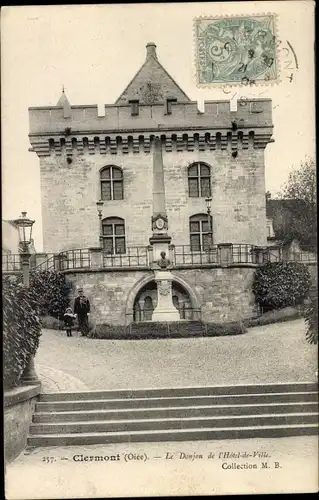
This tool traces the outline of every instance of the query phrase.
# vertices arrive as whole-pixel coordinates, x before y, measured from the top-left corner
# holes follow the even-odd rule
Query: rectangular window
[[[200,235],[194,234],[193,233],[190,237],[191,249],[191,251],[200,251]]]
[[[124,225],[120,224],[116,224],[115,227],[115,235],[123,235],[125,234]]]
[[[123,198],[123,182],[122,180],[120,181],[114,181],[113,184],[113,199],[116,200],[122,200]]]
[[[203,239],[203,250],[208,250],[211,244],[211,235],[208,233],[202,235]]]
[[[211,195],[210,182],[210,178],[201,178],[201,197],[208,197]]]
[[[199,197],[199,187],[198,178],[189,178],[189,196],[192,197]]]
[[[199,234],[200,230],[200,222],[198,221],[194,221],[196,222],[190,222],[190,232],[193,233],[198,232]]]
[[[113,238],[104,238],[103,241],[103,246],[104,252],[106,252],[108,254],[113,254]]]
[[[101,199],[106,201],[111,200],[111,182],[106,181],[102,181],[101,184]]]
[[[208,232],[210,231],[209,222],[208,220],[203,220],[202,223],[202,231],[203,233]]]
[[[116,250],[116,254],[125,254],[125,238],[116,237],[115,240]]]
[[[136,116],[139,115],[139,101],[137,100],[130,100],[129,102],[131,106],[131,114],[132,116]]]
[[[168,98],[166,101],[166,114],[172,114],[172,104],[177,102],[177,99],[173,98]]]

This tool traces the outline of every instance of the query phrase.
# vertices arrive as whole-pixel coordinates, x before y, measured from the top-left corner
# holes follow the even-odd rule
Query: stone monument
[[[171,264],[170,260],[166,256],[171,239],[167,234],[168,226],[168,220],[165,205],[165,194],[164,173],[161,142],[159,137],[155,137],[153,148],[153,205],[152,228],[153,235],[150,239],[150,245],[152,245],[153,251],[154,275],[157,286],[157,305],[152,316],[152,321],[180,321],[180,314],[173,304],[172,295],[172,287],[173,275],[169,269]]]

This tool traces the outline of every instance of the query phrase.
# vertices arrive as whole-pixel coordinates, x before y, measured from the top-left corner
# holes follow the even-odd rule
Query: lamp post
[[[96,202],[97,209],[98,213],[99,221],[99,233],[100,231],[99,237],[100,247],[102,250],[103,246],[103,236],[102,231],[103,233],[102,222],[102,213],[104,202],[101,200]]]
[[[32,234],[32,228],[35,221],[27,218],[27,212],[22,212],[21,216],[17,219],[13,221],[18,228],[19,236],[19,240],[21,251],[21,260],[23,275],[23,285],[27,288],[29,288],[30,264],[30,257],[29,246],[31,242]],[[34,361],[34,357],[35,356],[31,355],[26,366],[22,376],[21,381],[25,384],[37,384],[40,382],[37,376],[35,370]]]
[[[212,198],[210,197],[206,197],[205,199],[207,212],[208,222],[208,226],[209,242],[209,246],[208,250],[210,251],[212,246],[212,236],[211,217],[211,204]]]

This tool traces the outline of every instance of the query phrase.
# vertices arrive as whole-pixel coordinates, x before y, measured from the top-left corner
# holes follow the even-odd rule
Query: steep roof
[[[63,87],[61,96],[56,106],[62,107],[69,106],[70,106],[70,104],[67,97],[65,93],[65,91],[64,87]]]
[[[189,98],[159,62],[157,58],[155,43],[151,42],[146,45],[147,54],[145,62],[117,100],[115,104],[127,104],[131,100],[139,100],[140,104],[158,104],[165,103],[166,99],[171,98],[175,98],[179,102],[190,102]]]

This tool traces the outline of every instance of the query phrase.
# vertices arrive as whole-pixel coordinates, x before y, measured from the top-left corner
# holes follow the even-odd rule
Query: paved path
[[[75,391],[86,391],[90,389],[85,385],[82,381],[75,377],[69,374],[64,371],[55,369],[50,367],[41,365],[36,362],[35,365],[37,374],[41,381],[42,387],[42,392],[47,393]]]
[[[253,328],[243,335],[237,336],[207,338],[127,340],[103,340],[83,338],[78,336],[68,338],[63,331],[44,330],[36,358],[36,363],[44,377],[43,391],[54,392],[58,390],[66,391],[81,390],[85,386],[93,390],[106,389],[172,387],[189,386],[266,383],[301,381],[316,381],[317,347],[306,343],[305,330],[303,319],[294,321]]]
[[[264,493],[314,492],[318,490],[318,437],[294,437],[288,438],[171,443],[145,443],[102,445],[86,447],[71,447],[37,448],[29,454],[25,451],[12,463],[7,466],[5,481],[7,500],[22,500],[74,498],[102,498],[134,496],[152,496],[206,495]],[[227,452],[252,454],[256,452],[268,453],[268,458],[258,458],[224,459],[218,454]],[[107,457],[118,454],[119,460],[107,461],[80,462],[73,459],[74,455],[99,456]],[[223,468],[222,463],[229,465],[233,463],[257,465],[257,469],[236,470]],[[125,461],[125,453],[127,458],[144,454],[148,457],[146,461],[134,460]],[[186,455],[199,457],[193,460],[184,458]],[[268,468],[262,468],[262,462],[267,462]],[[173,455],[172,459],[165,458],[167,453]],[[51,457],[49,461],[44,461],[45,457]]]

